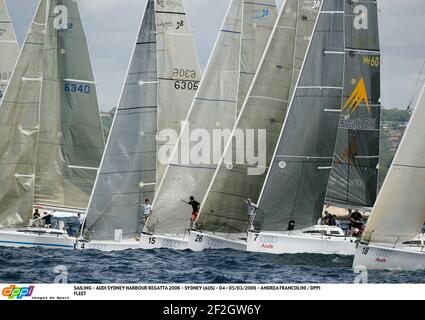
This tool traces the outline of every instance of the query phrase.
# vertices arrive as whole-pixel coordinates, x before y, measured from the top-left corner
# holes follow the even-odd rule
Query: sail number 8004
[[[79,93],[84,94],[90,94],[91,90],[91,89],[90,85],[79,84],[73,83],[68,83],[67,81],[64,85],[65,92]]]

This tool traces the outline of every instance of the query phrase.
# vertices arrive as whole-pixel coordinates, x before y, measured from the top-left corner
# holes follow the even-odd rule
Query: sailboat
[[[157,187],[157,181],[161,181],[166,163],[161,157],[164,149],[173,150],[176,142],[171,139],[167,139],[166,132],[172,130],[177,136],[181,129],[181,122],[185,120],[192,101],[198,88],[201,75],[193,34],[184,7],[182,0],[164,1],[149,0],[146,8],[133,53],[128,72],[98,175],[88,208],[84,234],[78,243],[78,249],[95,249],[109,251],[136,248],[151,248],[158,241],[147,234],[140,235],[145,199],[153,200]]]
[[[301,74],[271,167],[260,197],[257,219],[261,232],[249,232],[247,250],[252,251],[278,254],[291,253],[305,253],[354,255],[356,239],[349,236],[338,226],[319,225],[317,221],[322,217],[328,186],[330,185],[329,195],[343,202],[363,202],[374,197],[373,191],[366,197],[364,184],[371,183],[370,189],[377,188],[375,170],[379,154],[373,152],[379,150],[380,80],[380,57],[376,1],[361,2],[343,1],[324,1],[322,3],[310,50],[306,57]],[[352,181],[359,181],[358,188],[352,188]],[[330,177],[339,183],[329,184]],[[348,193],[353,195],[347,198]]]
[[[40,215],[56,211],[76,213],[85,212],[104,148],[104,137],[98,105],[95,84],[86,40],[77,3],[72,0],[40,0],[36,13],[34,17],[0,109],[0,182],[0,246],[31,247],[36,246],[49,248],[74,249],[76,240],[69,236],[62,222],[56,227],[43,226],[42,217],[33,219],[33,212],[35,208],[40,210]]]
[[[2,102],[7,87],[20,52],[19,46],[17,40],[6,5],[5,0],[0,0],[0,50],[1,54],[0,59],[0,104]]]
[[[233,0],[230,4],[199,89],[186,120],[186,124],[183,130],[163,180],[160,185],[154,204],[153,213],[146,227],[146,232],[152,234],[151,238],[155,240],[155,246],[187,248],[192,234],[190,230],[191,208],[181,200],[189,201],[189,197],[193,195],[197,199],[203,199],[221,156],[227,140],[226,136],[220,136],[221,143],[219,149],[201,151],[202,157],[206,155],[207,161],[198,164],[192,158],[187,162],[183,161],[186,150],[195,150],[200,141],[196,138],[189,142],[184,138],[194,135],[199,129],[213,138],[215,132],[230,132],[234,126],[256,72],[276,20],[277,12],[274,0],[263,1],[259,3],[241,0]]]
[[[309,1],[287,0],[281,11],[256,75],[232,132],[232,138],[227,145],[221,161],[214,174],[201,207],[201,212],[197,222],[197,231],[191,232],[190,247],[195,250],[210,249],[222,249],[229,248],[239,250],[246,250],[247,232],[249,228],[249,218],[246,204],[244,200],[250,198],[255,202],[258,198],[266,176],[266,167],[271,161],[288,106],[288,102],[293,91],[305,55],[311,39],[311,35],[318,15],[318,9],[316,3]],[[233,142],[239,132],[258,131],[266,128],[266,150],[262,150],[260,145],[253,145],[245,144],[246,152],[257,155],[262,152],[266,153],[265,158],[266,163],[262,165],[262,172],[250,174],[250,170],[256,166],[248,161],[248,156],[242,161],[233,158],[231,164],[225,158],[228,153],[236,154],[238,145]]]
[[[363,236],[357,248],[354,261],[354,267],[363,266],[371,270],[393,270],[412,271],[425,269],[425,241],[423,233],[417,236],[421,231],[425,222],[425,199],[422,193],[425,186],[425,133],[423,122],[425,115],[425,88],[423,88],[422,93],[398,150],[375,205]]]

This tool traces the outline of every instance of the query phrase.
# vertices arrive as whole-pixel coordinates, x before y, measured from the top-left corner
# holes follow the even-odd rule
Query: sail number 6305
[[[175,89],[180,90],[186,90],[190,91],[194,90],[194,91],[198,90],[198,82],[194,81],[175,81],[174,86]]]

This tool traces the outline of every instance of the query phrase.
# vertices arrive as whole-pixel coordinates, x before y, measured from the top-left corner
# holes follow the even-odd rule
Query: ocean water
[[[86,284],[99,283],[105,284],[112,283],[139,284],[162,283],[239,284],[251,283],[258,284],[304,283],[323,284],[352,284],[357,275],[352,270],[353,257],[302,254],[294,255],[272,255],[226,250],[197,252],[185,251],[175,251],[166,249],[154,250],[132,250],[108,253],[97,251],[72,251],[35,248],[8,248],[0,247],[0,283],[53,283],[57,275],[54,271],[55,267],[64,265],[67,269],[70,283]],[[370,283],[425,283],[425,272],[404,272],[370,271],[368,277]],[[76,232],[75,224],[69,222],[71,235]]]
[[[0,283],[52,283],[57,276],[54,272],[54,268],[58,266],[66,266],[69,274],[69,283],[200,283],[204,284],[239,283],[254,283],[258,284],[277,283],[316,283],[325,284],[353,283],[356,276],[351,269],[352,258],[339,256],[305,255],[273,255],[242,252],[227,250],[196,253],[188,251],[179,252],[165,249],[148,251],[140,250],[107,253],[96,251],[68,251],[34,248],[21,249],[5,248],[0,248]],[[425,283],[425,272],[369,272],[369,283]]]

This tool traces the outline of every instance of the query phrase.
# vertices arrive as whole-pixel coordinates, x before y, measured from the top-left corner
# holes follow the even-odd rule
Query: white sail
[[[161,157],[166,152],[160,152],[161,148],[170,150],[169,157],[177,141],[169,140],[166,132],[171,129],[179,135],[182,121],[186,119],[189,109],[198,88],[201,75],[193,33],[183,5],[183,0],[174,0],[172,1],[155,1],[157,54],[158,64],[157,66],[158,78],[158,152],[156,178],[158,184],[162,179],[168,160],[167,156]]]
[[[86,208],[104,147],[103,133],[90,61],[87,45],[76,2],[72,0],[41,0],[4,99],[0,112],[0,180],[5,182],[0,186],[0,227],[6,227],[28,223],[34,205],[45,205],[51,207],[78,209]]]
[[[377,243],[387,243],[393,245],[412,239],[417,236],[425,221],[425,198],[422,193],[425,188],[425,132],[423,124],[423,119],[425,119],[425,87],[422,94],[393,162],[377,200],[363,237],[363,240]]]
[[[19,46],[16,37],[10,18],[5,1],[6,0],[0,0],[0,102],[1,102],[5,93],[8,84],[20,52]]]
[[[191,158],[186,164],[182,161],[187,148],[193,149],[200,141],[187,141],[186,137],[201,129],[212,137],[214,130],[231,130],[235,123],[237,114],[243,103],[256,71],[275,22],[277,14],[274,0],[269,0],[256,3],[249,1],[233,0],[230,5],[213,51],[206,71],[197,94],[190,110],[184,130],[179,140],[171,162],[157,193],[154,206],[154,212],[149,221],[148,228],[150,232],[169,234],[182,234],[189,225],[190,208],[180,200],[187,200],[193,195],[197,199],[202,199],[205,195],[208,186],[216,168],[213,152],[209,155],[209,163],[200,164],[194,163]],[[227,143],[223,136],[222,147]]]
[[[142,204],[146,198],[152,200],[155,193],[157,177],[163,165],[158,159],[157,154],[165,142],[158,142],[158,133],[165,129],[172,129],[180,133],[180,122],[184,120],[196,91],[200,74],[193,36],[181,1],[157,1],[149,0],[147,5],[139,32],[122,95],[116,113],[99,173],[91,199],[85,227],[91,232],[91,238],[97,240],[109,240],[114,238],[115,230],[122,230],[124,239],[134,238],[140,231],[140,218],[144,210],[137,203]],[[173,141],[165,141],[169,147],[173,148]]]

